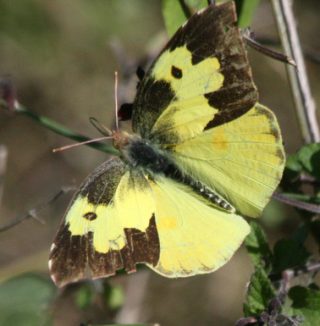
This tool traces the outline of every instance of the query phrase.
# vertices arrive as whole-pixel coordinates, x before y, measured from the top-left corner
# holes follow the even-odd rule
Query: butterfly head
[[[124,131],[118,130],[114,130],[116,131],[112,131],[113,146],[120,151],[122,151],[127,147],[131,140],[132,140],[133,136]]]

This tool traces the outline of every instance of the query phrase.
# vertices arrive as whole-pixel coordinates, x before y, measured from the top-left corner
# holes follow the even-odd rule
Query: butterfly
[[[135,272],[137,264],[143,263],[156,272],[170,278],[185,277],[214,271],[224,265],[234,254],[250,231],[250,227],[243,216],[258,217],[268,202],[282,175],[285,158],[280,130],[274,114],[266,107],[258,103],[258,93],[253,81],[242,37],[236,23],[235,7],[233,1],[217,5],[213,4],[196,13],[174,34],[145,75],[141,77],[131,110],[121,112],[131,117],[133,134],[117,131],[113,133],[114,145],[121,154],[106,161],[87,177],[72,200],[51,248],[49,266],[53,281],[59,286],[86,278],[98,278],[110,276],[123,269],[128,273]]]

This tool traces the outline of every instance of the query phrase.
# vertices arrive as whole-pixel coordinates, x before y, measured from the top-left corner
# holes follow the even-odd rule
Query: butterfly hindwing
[[[240,216],[216,209],[194,194],[191,189],[161,175],[152,180],[136,169],[128,169],[118,158],[106,162],[86,180],[72,202],[54,242],[50,256],[50,268],[53,279],[59,286],[89,277],[96,278],[110,276],[120,269],[124,269],[129,273],[135,271],[137,263],[144,263],[157,272],[168,277],[180,277],[211,272],[225,263],[233,254],[249,231],[249,226]],[[226,235],[230,241],[225,243]],[[196,220],[194,214],[198,214]]]
[[[247,222],[238,215],[214,208],[207,202],[200,197],[195,195],[192,189],[168,178],[159,176],[151,185],[156,203],[156,224],[159,236],[160,244],[160,254],[159,261],[155,266],[149,264],[150,268],[167,277],[182,277],[211,272],[219,268],[229,260],[250,230]]]
[[[159,254],[159,240],[156,228],[154,210],[155,204],[148,182],[140,171],[128,169],[120,159],[111,159],[103,164],[87,178],[74,198],[68,210],[57,234],[51,250],[49,264],[52,277],[56,283],[61,286],[67,283],[72,282],[88,277],[96,278],[113,275],[118,269],[124,269],[128,272],[134,272],[136,263],[147,263],[154,265],[158,262]]]

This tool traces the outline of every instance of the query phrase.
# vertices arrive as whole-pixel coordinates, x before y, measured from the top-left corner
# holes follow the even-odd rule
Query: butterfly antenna
[[[108,139],[113,139],[113,136],[106,136],[102,137],[96,138],[81,142],[73,144],[71,144],[57,148],[53,149],[52,152],[59,152],[76,147],[87,144],[97,142]]]
[[[118,112],[118,73],[119,72],[115,71],[115,85],[114,89],[115,105],[115,110],[116,126],[116,131],[120,130],[119,129]]]

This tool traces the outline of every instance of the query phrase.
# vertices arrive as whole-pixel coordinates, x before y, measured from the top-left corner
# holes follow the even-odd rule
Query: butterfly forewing
[[[256,88],[253,82],[251,72],[242,38],[236,23],[235,7],[233,2],[228,2],[220,5],[211,5],[204,10],[192,16],[176,33],[169,42],[143,79],[140,84],[133,107],[132,121],[134,130],[139,132],[143,137],[149,137],[152,128],[161,114],[171,106],[175,106],[177,102],[201,96],[204,106],[211,108],[210,120],[202,127],[207,129],[214,126],[237,118],[249,110],[258,100]],[[198,115],[203,114],[199,108]]]
[[[190,175],[221,195],[242,214],[254,217],[259,216],[279,182],[283,171],[285,158],[280,130],[276,119],[271,111],[257,103],[258,96],[252,77],[243,40],[237,27],[234,5],[231,1],[224,4],[209,7],[191,17],[187,23],[178,30],[153,65],[140,85],[133,108],[133,127],[143,135],[164,149],[183,173]],[[151,99],[161,97],[163,102]]]

